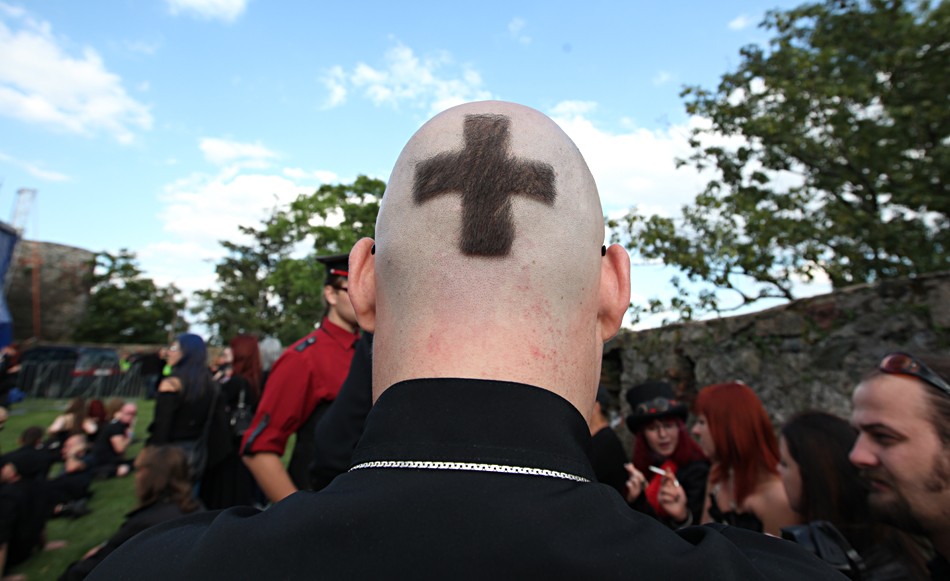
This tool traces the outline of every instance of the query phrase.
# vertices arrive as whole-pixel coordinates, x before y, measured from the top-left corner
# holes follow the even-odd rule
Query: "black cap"
[[[327,281],[332,276],[338,276],[347,277],[349,265],[348,266],[349,253],[341,254],[322,256],[316,257],[316,260],[323,264],[327,270]]]

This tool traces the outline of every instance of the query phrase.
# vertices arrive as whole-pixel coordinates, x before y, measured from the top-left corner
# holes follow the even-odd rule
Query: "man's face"
[[[358,327],[356,315],[348,293],[348,281],[345,280],[336,287],[332,286],[328,288],[328,292],[326,296],[331,309],[335,311],[338,316],[349,325],[353,327]]]
[[[852,463],[859,468],[870,485],[869,503],[873,511],[883,521],[913,533],[926,533],[944,529],[950,519],[950,451],[945,450],[932,422],[925,385],[915,379],[899,375],[882,375],[861,383],[854,392],[851,422],[860,432],[849,457]]]

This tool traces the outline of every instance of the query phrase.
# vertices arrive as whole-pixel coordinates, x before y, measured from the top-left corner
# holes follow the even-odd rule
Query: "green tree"
[[[170,335],[187,330],[187,324],[179,315],[186,303],[178,297],[179,291],[174,285],[163,287],[157,286],[152,279],[143,277],[142,272],[136,263],[135,254],[123,249],[116,255],[104,252],[96,255],[91,294],[87,308],[74,334],[75,341],[103,343],[165,343]]]
[[[347,253],[359,238],[374,235],[375,223],[385,186],[381,180],[360,176],[351,184],[325,184],[311,194],[300,196],[284,208],[277,208],[257,227],[240,227],[241,233],[248,239],[247,243],[221,242],[228,255],[216,265],[217,288],[196,292],[197,304],[194,310],[212,330],[214,342],[223,342],[239,332],[277,336],[285,345],[309,333],[324,311],[322,292],[325,271],[316,256]]]
[[[674,278],[677,295],[670,303],[652,302],[654,312],[672,307],[687,319],[698,312],[737,308],[767,297],[793,299],[793,279],[810,280],[824,274],[834,287],[947,269],[950,244],[948,229],[950,150],[950,43],[950,3],[908,2],[897,0],[834,0],[768,13],[761,27],[775,33],[767,47],[746,46],[737,69],[724,75],[715,91],[694,86],[683,89],[687,112],[709,121],[691,134],[692,155],[676,164],[715,173],[703,192],[675,218],[640,215],[634,208],[625,219],[611,222],[616,236],[642,257],[678,267],[694,285]]]

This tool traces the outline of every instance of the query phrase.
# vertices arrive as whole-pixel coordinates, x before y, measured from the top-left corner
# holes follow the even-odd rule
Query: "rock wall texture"
[[[69,341],[76,326],[86,309],[90,290],[89,277],[92,273],[94,253],[84,249],[52,243],[21,240],[7,276],[10,281],[7,291],[7,300],[13,321],[14,340],[20,341],[37,336],[33,328],[33,284],[32,275],[35,257],[39,259],[40,318],[39,339],[47,341]]]
[[[850,414],[850,393],[862,377],[874,369],[883,355],[890,351],[945,353],[950,349],[950,271],[909,279],[894,280],[868,285],[859,285],[747,315],[674,325],[638,332],[624,332],[606,345],[603,376],[605,386],[620,398],[622,415],[629,413],[623,394],[631,387],[648,379],[663,379],[672,384],[682,398],[690,401],[702,386],[740,379],[758,393],[777,427],[795,412],[814,407],[846,417]]]

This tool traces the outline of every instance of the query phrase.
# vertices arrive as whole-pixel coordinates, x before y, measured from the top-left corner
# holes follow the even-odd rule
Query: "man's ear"
[[[621,245],[613,244],[607,249],[606,253],[602,258],[599,298],[598,322],[602,341],[607,341],[616,334],[630,305],[630,260],[627,252]]]
[[[363,238],[355,244],[349,255],[348,286],[350,300],[353,306],[360,328],[368,332],[375,332],[376,312],[375,263],[374,249],[374,240],[369,238]]]
[[[325,284],[323,287],[323,294],[324,300],[326,304],[331,306],[335,306],[337,302],[337,299],[334,293],[335,290],[333,286],[329,284]]]

